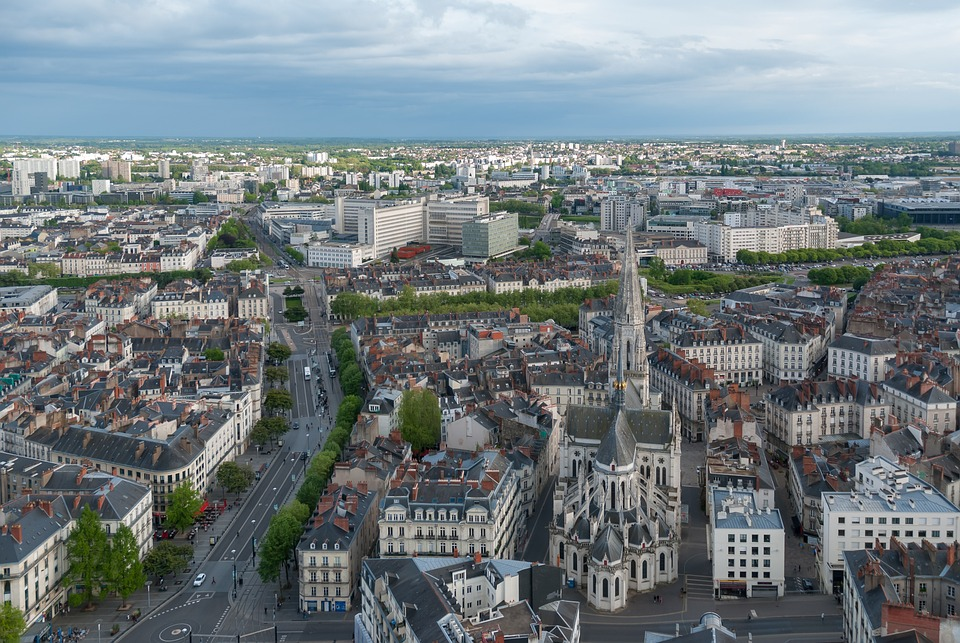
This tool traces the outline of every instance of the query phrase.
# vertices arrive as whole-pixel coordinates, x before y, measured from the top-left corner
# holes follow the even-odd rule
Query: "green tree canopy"
[[[209,348],[204,351],[205,360],[210,361],[223,361],[225,356],[223,350],[219,348]]]
[[[217,483],[228,492],[233,493],[240,493],[246,490],[254,481],[254,471],[248,466],[240,465],[233,461],[226,461],[219,466],[217,472]]]
[[[110,545],[107,580],[108,588],[119,596],[125,605],[129,596],[142,587],[146,581],[146,576],[140,557],[140,550],[133,532],[127,525],[120,523]]]
[[[292,352],[288,346],[275,342],[271,342],[267,348],[267,355],[273,360],[279,362],[284,362],[291,356]]]
[[[404,391],[399,411],[399,425],[403,439],[410,442],[413,450],[419,452],[438,446],[440,438],[441,415],[438,398],[433,392],[427,389]]]
[[[192,481],[188,480],[181,483],[168,497],[166,517],[168,523],[182,532],[192,525],[203,503],[200,492],[193,487]]]
[[[178,545],[170,541],[162,541],[155,544],[153,548],[148,552],[143,561],[144,571],[159,578],[174,575],[184,568],[193,555],[193,547],[189,545]]]
[[[4,602],[0,607],[0,643],[19,643],[21,633],[25,630],[27,625],[25,621],[23,613],[9,602]]]
[[[276,382],[282,385],[289,380],[289,372],[286,366],[267,366],[264,372],[266,380],[270,382]]]
[[[84,507],[67,541],[67,557],[70,565],[66,575],[68,584],[81,586],[82,603],[91,603],[95,593],[99,594],[107,577],[107,559],[108,549],[106,532],[97,513],[88,507]]]
[[[264,408],[275,414],[281,411],[288,411],[292,409],[293,405],[292,397],[289,391],[275,388],[267,391],[263,404]]]
[[[363,383],[363,376],[359,368],[356,363],[350,363],[340,372],[340,382],[344,395],[360,395]]]

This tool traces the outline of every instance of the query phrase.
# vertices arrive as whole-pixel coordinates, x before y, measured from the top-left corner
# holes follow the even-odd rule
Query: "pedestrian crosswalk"
[[[712,598],[714,595],[713,580],[710,576],[686,574],[684,578],[684,586],[688,598]]]

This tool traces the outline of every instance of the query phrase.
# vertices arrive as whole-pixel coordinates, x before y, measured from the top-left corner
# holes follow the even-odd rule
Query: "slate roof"
[[[624,409],[618,408],[601,443],[595,456],[596,463],[607,466],[611,466],[632,464],[636,456],[636,449],[637,441],[627,420]]]
[[[861,338],[851,334],[845,334],[834,341],[830,346],[831,348],[856,352],[871,356],[881,356],[894,355],[898,352],[898,348],[895,342],[888,340],[869,339]]]
[[[672,438],[671,423],[671,412],[664,410],[646,410],[623,408],[623,417],[636,443],[649,444],[668,444]],[[598,407],[578,405],[570,405],[567,410],[566,423],[567,433],[575,438],[601,441],[614,420],[617,409],[610,407]]]

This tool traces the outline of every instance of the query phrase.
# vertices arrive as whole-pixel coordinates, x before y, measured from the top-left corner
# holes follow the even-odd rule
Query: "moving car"
[[[202,586],[207,576],[203,573],[199,573],[193,582],[193,586],[196,587]]]

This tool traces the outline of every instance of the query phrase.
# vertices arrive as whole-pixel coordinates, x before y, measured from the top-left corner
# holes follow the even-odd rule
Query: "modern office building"
[[[463,225],[484,217],[489,214],[489,197],[470,196],[452,199],[431,199],[426,202],[427,233],[426,242],[430,244],[436,244],[447,245],[459,248],[463,245],[462,236]]]
[[[485,259],[502,255],[511,252],[516,249],[519,235],[518,218],[516,213],[501,212],[477,218],[462,225],[462,252],[465,257]]]

